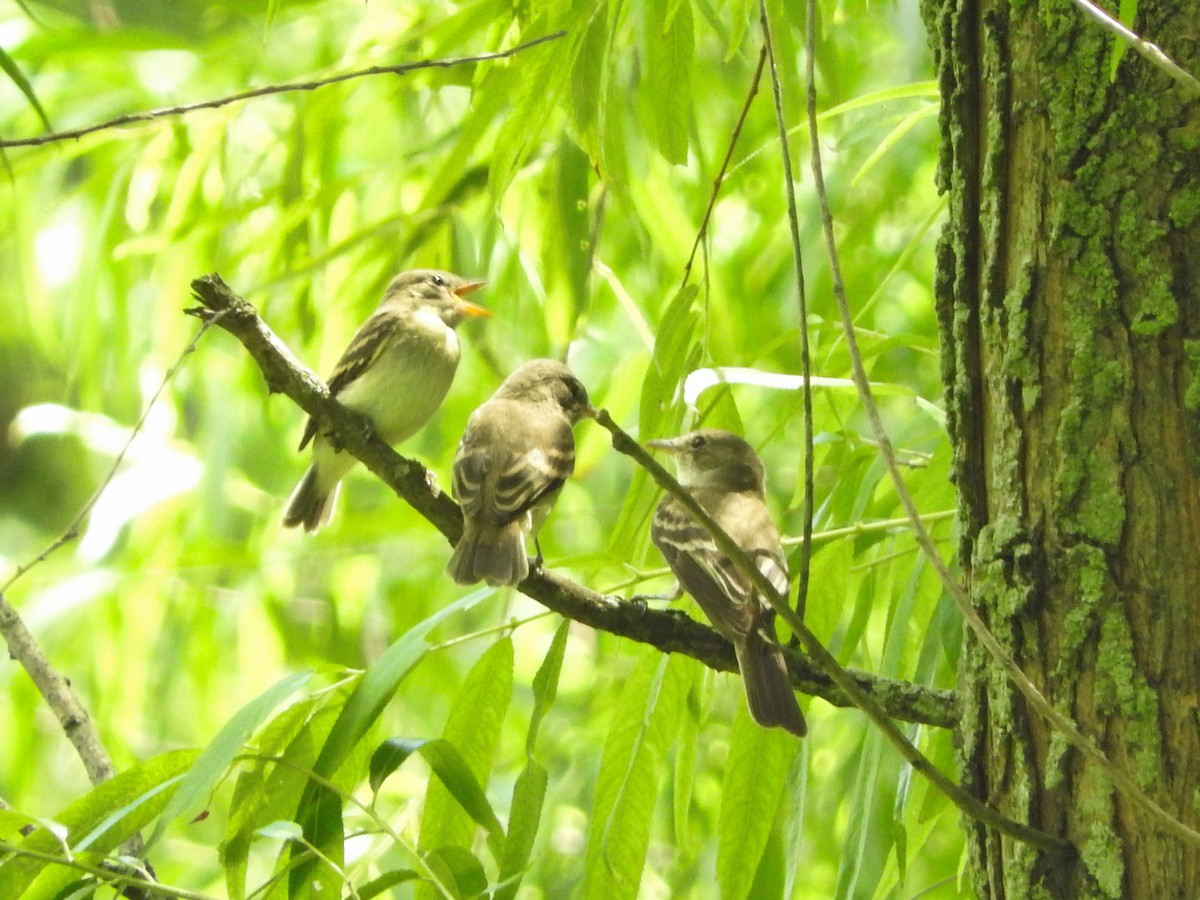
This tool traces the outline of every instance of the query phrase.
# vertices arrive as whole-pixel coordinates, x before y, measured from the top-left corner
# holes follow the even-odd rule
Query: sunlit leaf
[[[9,77],[14,84],[26,98],[39,117],[46,131],[54,131],[50,121],[36,95],[30,82],[10,55],[0,48],[0,67]]]

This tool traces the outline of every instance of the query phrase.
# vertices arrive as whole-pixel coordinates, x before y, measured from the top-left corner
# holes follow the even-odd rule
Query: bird
[[[456,327],[467,318],[490,317],[490,311],[463,299],[486,283],[482,280],[466,278],[443,271],[420,269],[402,272],[391,280],[378,307],[354,335],[327,382],[331,396],[343,405],[369,418],[376,434],[390,444],[400,443],[421,428],[441,405],[454,377],[461,353]],[[330,520],[341,479],[355,463],[354,457],[338,449],[319,431],[317,419],[309,418],[298,449],[313,443],[312,463],[291,494],[283,516],[283,527],[300,527],[312,534]]]
[[[585,387],[565,364],[549,358],[527,361],[507,377],[492,396],[470,415],[453,463],[452,492],[463,508],[463,531],[446,569],[457,584],[516,585],[527,577],[530,567],[525,548],[526,535],[535,535],[549,513],[566,479],[573,473],[575,461],[573,426],[583,417],[595,416]],[[541,564],[542,556],[538,545],[536,563]]]
[[[650,535],[683,589],[693,597],[719,633],[733,644],[752,719],[762,727],[780,727],[801,738],[807,733],[807,725],[794,694],[783,653],[775,634],[773,608],[679,500],[668,495],[657,506]],[[672,439],[647,441],[648,445],[673,455],[680,484],[748,556],[783,598],[789,595],[789,578],[780,535],[765,503],[765,467],[751,446],[737,434],[715,429],[700,429]]]

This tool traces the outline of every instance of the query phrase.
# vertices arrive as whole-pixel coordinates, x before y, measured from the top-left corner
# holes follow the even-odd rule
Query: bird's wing
[[[334,398],[377,360],[381,352],[386,348],[400,320],[393,310],[381,310],[375,312],[357,331],[335,367],[334,371],[327,383],[331,394]],[[302,451],[316,434],[317,424],[315,419],[309,418],[299,447]]]
[[[453,463],[453,492],[467,516],[483,515],[493,525],[501,527],[523,515],[542,500],[559,489],[574,470],[574,440],[570,424],[563,415],[545,416],[530,411],[524,403],[503,399],[492,399],[472,415]],[[522,420],[527,427],[514,430],[508,426],[516,419]]]
[[[574,469],[575,453],[573,434],[570,425],[565,418],[555,417],[553,427],[540,429],[542,433],[527,446],[511,449],[494,473],[491,489],[489,514],[494,524],[501,526],[510,522],[532,509],[539,501],[559,490]]]
[[[665,498],[659,506],[652,525],[651,537],[684,589],[695,599],[715,627],[730,640],[742,638],[756,627],[757,604],[751,602],[753,596],[750,585],[726,555],[722,553],[706,530],[673,498]]]

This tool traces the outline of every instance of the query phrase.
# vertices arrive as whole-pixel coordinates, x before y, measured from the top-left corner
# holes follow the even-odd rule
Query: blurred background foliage
[[[272,84],[309,82],[362,68],[496,51],[562,29],[565,36],[506,60],[371,77],[98,132],[77,140],[6,150],[0,210],[0,561],[6,574],[42,550],[97,488],[162,377],[194,335],[188,281],[215,270],[254,305],[301,359],[325,375],[396,270],[429,265],[489,279],[480,297],[496,317],[465,326],[459,377],[437,419],[400,449],[424,461],[444,483],[464,419],[520,361],[542,354],[565,358],[617,420],[644,440],[704,421],[741,430],[768,461],[770,501],[787,536],[801,533],[803,420],[799,393],[749,383],[709,389],[687,410],[679,390],[689,372],[714,365],[797,375],[800,325],[775,118],[766,78],[751,107],[691,276],[698,291],[673,302],[762,47],[757,4],[743,0],[462,2],[27,0],[0,8],[0,47],[57,130]],[[432,528],[361,469],[348,479],[334,524],[314,538],[278,527],[283,500],[307,463],[295,452],[304,417],[288,399],[270,396],[241,346],[214,329],[173,379],[76,541],[28,574],[8,596],[87,706],[120,769],[173,748],[205,746],[235,711],[291,671],[316,669],[306,697],[371,664],[397,637],[465,594],[441,574],[450,549]],[[812,735],[802,744],[765,738],[747,723],[738,681],[679,658],[663,671],[657,652],[578,625],[569,629],[558,690],[532,753],[549,774],[547,799],[521,896],[725,896],[958,897],[962,840],[955,811],[917,780],[856,712],[805,699]],[[824,160],[849,293],[870,375],[920,509],[935,516],[952,508],[930,283],[940,202],[934,191],[937,92],[915,0],[860,5],[821,0],[817,58]],[[877,524],[902,514],[849,387],[814,392],[816,542],[806,620],[845,664],[920,683],[952,686],[960,626],[905,527]],[[457,705],[467,722],[487,703],[498,727],[481,779],[502,820],[525,757],[538,673],[559,621],[513,591],[488,591],[482,601],[448,618],[383,715],[374,736],[439,737]],[[578,467],[541,539],[549,563],[594,588],[628,595],[672,588],[647,534],[656,494],[594,425],[582,424]],[[90,787],[60,728],[17,665],[0,667],[0,797],[23,812],[50,817]],[[770,5],[796,167],[814,375],[849,378],[804,150],[801,4],[775,0]],[[228,824],[232,778],[207,799],[208,819],[171,825],[153,860],[163,881],[221,897],[229,889],[218,850]],[[385,782],[375,808],[417,846],[430,772],[416,759]],[[358,884],[406,862],[405,850],[365,827],[347,861]],[[12,77],[0,82],[0,138],[36,136],[44,123]],[[622,750],[623,732],[669,684],[676,706],[656,744]],[[511,638],[511,698],[466,691],[477,661],[504,645]],[[252,847],[249,889],[267,880],[281,841],[264,836]],[[605,811],[612,777],[643,798],[630,823]],[[910,735],[946,769],[953,762],[948,733],[910,726]],[[614,827],[646,830],[623,863],[606,842]],[[949,518],[936,517],[933,534],[952,552]],[[736,842],[764,822],[756,852]]]

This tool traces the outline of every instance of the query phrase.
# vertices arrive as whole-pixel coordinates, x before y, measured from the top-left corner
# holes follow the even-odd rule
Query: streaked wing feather
[[[330,393],[334,397],[361,374],[377,359],[395,330],[399,320],[395,313],[377,311],[358,330],[340,359],[327,383]],[[317,421],[309,417],[298,449],[302,451],[316,435]]]
[[[392,311],[384,311],[373,314],[356,333],[337,364],[328,384],[331,392],[335,396],[372,364],[377,359],[392,337],[400,321],[399,317]]]
[[[504,525],[531,509],[544,497],[558,490],[574,470],[574,443],[570,425],[563,421],[552,446],[546,449],[536,446],[518,454],[510,455],[502,471],[498,473],[493,490],[491,516],[495,525]]]

